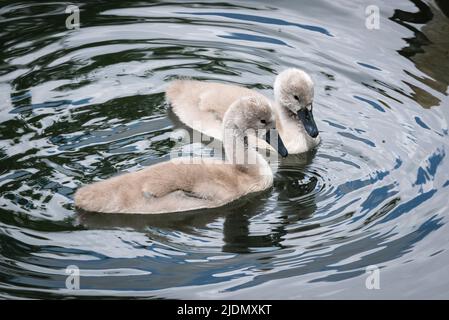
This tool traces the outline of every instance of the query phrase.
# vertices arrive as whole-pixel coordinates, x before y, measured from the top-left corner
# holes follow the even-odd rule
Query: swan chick
[[[110,213],[129,213],[150,214],[176,212],[218,207],[233,201],[250,193],[262,191],[273,185],[273,173],[268,163],[255,149],[247,143],[247,137],[258,131],[267,131],[266,137],[269,142],[275,132],[275,116],[267,98],[250,96],[237,99],[226,111],[223,118],[222,127],[226,160],[203,158],[198,159],[186,157],[177,158],[150,166],[138,171],[124,174],[85,186],[78,189],[74,196],[75,206],[86,211]],[[277,142],[273,144],[282,156],[287,156],[287,151],[279,136]],[[241,152],[236,152],[235,145],[242,145]]]

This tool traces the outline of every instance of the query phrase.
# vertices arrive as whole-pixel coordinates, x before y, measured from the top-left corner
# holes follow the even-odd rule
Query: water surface
[[[3,0],[0,10],[0,246],[0,293],[1,297],[58,298],[76,296],[168,298],[449,298],[448,241],[449,141],[448,137],[449,31],[448,7],[441,2],[397,1],[392,4],[379,1],[343,1],[337,6],[333,1],[172,2],[140,2],[112,1],[80,2],[81,29],[66,30],[66,2],[28,4]],[[310,73],[315,82],[315,117],[323,139],[319,147],[310,153],[290,156],[281,162],[273,188],[223,208],[192,213],[151,216],[84,214],[75,211],[72,196],[78,186],[167,160],[174,144],[169,135],[182,126],[163,101],[166,82],[180,76],[238,84],[261,91],[271,98],[274,76],[287,67],[299,67]],[[380,30],[370,30],[365,27],[365,8],[369,3],[380,7]],[[81,270],[80,291],[66,289],[66,266],[75,265]],[[380,290],[367,290],[365,285],[367,265],[380,267]]]

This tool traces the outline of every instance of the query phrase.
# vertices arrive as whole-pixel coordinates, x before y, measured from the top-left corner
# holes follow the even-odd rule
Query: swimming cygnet
[[[302,153],[310,150],[319,144],[320,140],[319,132],[312,113],[312,106],[314,94],[314,85],[310,76],[300,69],[290,68],[280,73],[276,78],[274,84],[274,107],[276,115],[276,126],[287,149],[290,154]],[[171,104],[174,112],[186,125],[209,136],[222,140],[221,124],[226,111],[235,100],[241,97],[249,95],[263,97],[260,93],[240,86],[192,80],[175,80],[166,89],[166,100]]]
[[[185,157],[171,160],[153,165],[139,171],[124,174],[80,188],[75,195],[75,206],[88,211],[110,213],[132,213],[149,214],[175,212],[217,207],[224,205],[250,193],[262,191],[273,185],[273,173],[268,163],[252,146],[248,145],[248,134],[262,130],[268,130],[266,136],[272,138],[275,134],[275,116],[267,98],[250,96],[237,99],[224,114],[222,124],[226,161],[211,158],[199,159]],[[287,150],[279,137],[278,143],[272,143],[283,157],[287,156]],[[236,152],[235,145],[241,145],[242,153]],[[238,158],[245,161],[234,161]]]

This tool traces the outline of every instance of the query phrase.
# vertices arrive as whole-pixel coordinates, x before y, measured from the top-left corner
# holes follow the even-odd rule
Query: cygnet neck
[[[261,167],[269,166],[265,159],[256,151],[255,146],[249,145],[248,134],[258,134],[255,131],[248,133],[252,130],[244,130],[238,127],[236,123],[237,122],[231,109],[225,115],[223,123],[223,145],[225,153],[226,161],[231,164],[236,165],[240,170],[246,171],[254,169],[259,170],[258,168]]]

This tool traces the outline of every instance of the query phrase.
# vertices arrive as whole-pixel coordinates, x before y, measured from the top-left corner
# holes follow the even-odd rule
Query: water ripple
[[[393,18],[382,20],[381,30],[364,30],[364,16],[351,8],[364,6],[358,2],[338,8],[327,2],[270,4],[208,3],[174,3],[134,4],[110,2],[81,4],[81,29],[65,29],[65,4],[6,4],[0,7],[2,44],[0,75],[0,297],[133,296],[156,298],[246,298],[365,297],[365,267],[375,265],[382,269],[384,295],[393,297],[443,295],[448,283],[441,275],[439,264],[447,265],[447,221],[449,174],[447,170],[448,127],[446,110],[449,69],[438,56],[448,45],[438,37],[446,22],[438,14],[419,30],[410,26],[404,13],[409,3],[382,4],[382,13]],[[78,186],[167,160],[174,145],[169,134],[183,126],[164,102],[164,87],[169,80],[182,76],[244,85],[272,97],[273,78],[286,67],[301,67],[312,75],[315,83],[315,116],[323,140],[318,149],[302,155],[292,155],[280,161],[273,188],[254,196],[247,197],[222,208],[198,212],[148,216],[78,213],[73,208],[73,194]],[[75,292],[65,289],[66,267],[73,264],[81,268],[81,290]],[[407,283],[423,290],[410,292],[399,279],[404,267],[416,276]],[[407,43],[416,44],[426,61],[414,53]],[[421,43],[423,33],[432,38],[432,42]],[[422,274],[426,282],[417,282]]]

